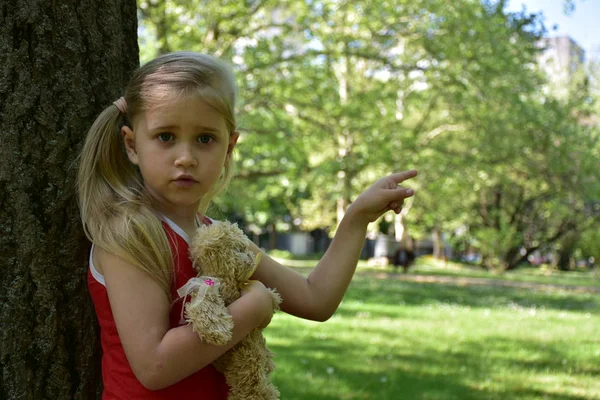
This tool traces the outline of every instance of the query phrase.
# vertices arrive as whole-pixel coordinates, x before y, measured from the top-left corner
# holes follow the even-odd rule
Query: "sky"
[[[546,27],[548,36],[559,36],[568,35],[584,49],[586,53],[586,60],[600,60],[600,0],[574,0],[575,8],[574,12],[569,15],[565,15],[563,6],[566,0],[510,0],[508,10],[513,11],[520,11],[524,5],[529,12],[537,12],[541,11],[545,16],[544,23]],[[551,29],[555,23],[559,28],[556,30]]]

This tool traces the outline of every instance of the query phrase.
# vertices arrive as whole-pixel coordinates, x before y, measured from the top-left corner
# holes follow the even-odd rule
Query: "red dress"
[[[102,362],[102,371],[104,390],[102,400],[134,400],[138,399],[153,400],[175,399],[214,400],[227,400],[228,388],[224,376],[211,365],[164,389],[156,391],[151,391],[143,387],[134,374],[128,362],[118,334],[110,306],[103,276],[97,272],[93,265],[90,252],[90,267],[88,271],[88,287],[96,312],[101,330],[101,341],[103,353]],[[175,279],[172,289],[172,298],[177,299],[170,310],[170,323],[171,329],[186,323],[181,321],[182,300],[178,299],[177,290],[196,275],[188,255],[189,241],[186,234],[176,225],[171,221],[165,218],[163,223],[174,257]],[[203,223],[209,225],[212,221],[204,216]]]

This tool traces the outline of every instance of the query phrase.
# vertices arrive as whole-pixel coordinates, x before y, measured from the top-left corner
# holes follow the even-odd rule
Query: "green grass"
[[[305,321],[282,314],[276,315],[265,333],[270,348],[275,352],[277,367],[273,377],[282,394],[282,399],[444,399],[549,399],[553,400],[600,399],[600,301],[598,293],[585,293],[555,288],[524,289],[497,285],[461,285],[400,281],[401,274],[386,273],[383,280],[371,272],[386,270],[361,267],[336,315],[324,323]],[[443,274],[442,268],[427,264],[414,268],[421,273]],[[472,271],[455,266],[450,276],[470,276]],[[584,286],[597,286],[599,282],[590,275],[586,279],[574,280]],[[550,283],[572,285],[574,281],[559,274]],[[536,282],[547,283],[549,277],[532,275]],[[528,280],[531,276],[525,270],[522,277],[515,273],[511,277]],[[500,279],[494,275],[476,275],[480,278]]]
[[[453,262],[444,262],[428,257],[420,257],[415,265],[410,268],[410,275],[437,276],[444,276],[468,278],[480,278],[514,282],[530,282],[543,284],[594,287],[600,288],[600,270],[592,271],[566,271],[553,270],[546,267],[522,267],[512,271],[487,271],[481,267]],[[301,272],[307,273],[319,261],[315,260],[295,260],[277,259],[281,262]],[[359,261],[358,272],[390,273],[401,272],[401,268],[397,270],[391,266],[370,266],[366,261]]]

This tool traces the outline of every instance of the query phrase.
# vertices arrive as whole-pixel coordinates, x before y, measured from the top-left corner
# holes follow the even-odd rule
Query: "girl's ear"
[[[233,131],[235,132],[232,132],[229,139],[229,143],[227,151],[227,155],[228,157],[231,155],[234,148],[239,138],[239,132],[237,131]]]
[[[138,165],[139,161],[138,162],[138,157],[135,145],[135,134],[133,130],[128,126],[124,125],[121,129],[121,133],[123,138],[125,148],[129,159],[133,164]]]

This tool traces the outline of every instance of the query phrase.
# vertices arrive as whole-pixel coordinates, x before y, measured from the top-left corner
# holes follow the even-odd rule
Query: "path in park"
[[[359,270],[357,274],[373,277],[377,279],[398,280],[400,281],[461,286],[478,285],[499,286],[540,290],[562,290],[580,293],[600,293],[600,281],[598,286],[588,286],[531,282],[516,281],[512,280],[457,276],[441,275],[429,275],[414,273],[391,272],[387,271]],[[289,260],[281,260],[280,262],[303,274],[307,274],[308,268],[295,265]]]
[[[432,283],[454,285],[458,286],[481,285],[500,286],[541,290],[563,290],[582,293],[600,293],[600,287],[588,286],[582,286],[559,284],[547,284],[535,282],[527,282],[506,280],[471,277],[449,276],[409,274],[382,272],[377,272],[365,271],[360,274],[367,275],[372,275],[376,278],[381,279],[394,279],[402,281],[425,283]]]

